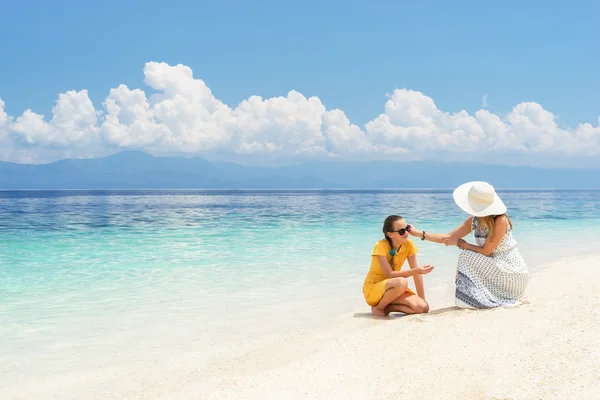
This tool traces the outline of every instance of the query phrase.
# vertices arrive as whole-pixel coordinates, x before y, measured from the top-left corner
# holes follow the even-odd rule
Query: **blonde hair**
[[[507,213],[499,215],[493,215],[482,217],[477,217],[478,224],[481,230],[485,229],[487,230],[489,239],[492,240],[494,236],[495,220],[496,217],[504,216],[507,219],[508,225],[512,231],[513,226],[512,222],[509,217]]]

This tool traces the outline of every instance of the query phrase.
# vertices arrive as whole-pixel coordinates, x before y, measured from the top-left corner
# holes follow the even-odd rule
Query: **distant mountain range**
[[[155,157],[144,152],[126,151],[106,157],[93,159],[68,159],[46,164],[35,165],[0,162],[0,189],[188,189],[195,188],[228,189],[307,189],[314,188],[379,189],[452,188],[469,180],[486,180],[498,188],[600,189],[600,169],[586,169],[517,167],[472,163],[444,163],[427,161],[407,162],[374,161],[370,162],[319,162],[277,167],[244,166],[232,163],[210,162],[202,158],[168,157]]]

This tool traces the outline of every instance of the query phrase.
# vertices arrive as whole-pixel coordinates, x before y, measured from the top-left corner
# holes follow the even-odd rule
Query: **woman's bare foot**
[[[371,309],[373,315],[382,317],[386,316],[385,311],[381,310],[374,306],[372,306]]]

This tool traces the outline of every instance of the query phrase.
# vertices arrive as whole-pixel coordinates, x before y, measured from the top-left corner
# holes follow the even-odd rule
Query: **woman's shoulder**
[[[380,239],[373,247],[373,252],[370,254],[373,256],[387,256],[392,248],[387,240],[383,239]]]
[[[495,224],[495,226],[499,228],[499,229],[506,230],[509,224],[508,225],[508,221],[505,215],[499,215],[494,218]]]
[[[385,239],[380,239],[382,240],[378,240],[373,247],[374,250],[378,249],[379,250],[386,250],[386,252],[391,250],[392,246],[390,246],[390,243]]]

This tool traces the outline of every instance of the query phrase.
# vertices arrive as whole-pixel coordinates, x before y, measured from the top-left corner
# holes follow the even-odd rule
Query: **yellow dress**
[[[391,247],[389,243],[386,239],[382,239],[375,244],[372,254],[372,258],[370,268],[364,280],[363,289],[363,294],[367,303],[372,307],[378,304],[385,292],[385,288],[387,279],[378,261],[377,256],[386,256],[388,261],[394,271],[400,271],[408,257],[415,255],[418,251],[416,246],[410,239],[402,245],[397,253],[394,257],[394,266],[391,265],[392,257],[390,253]],[[412,290],[407,289],[408,293],[415,294]]]

